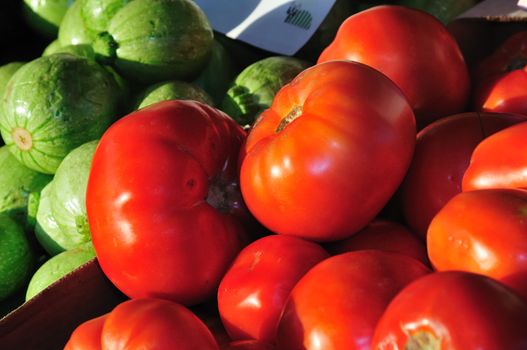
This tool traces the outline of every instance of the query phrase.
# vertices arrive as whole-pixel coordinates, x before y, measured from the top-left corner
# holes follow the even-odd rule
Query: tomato
[[[189,305],[199,303],[213,296],[224,273],[244,243],[244,231],[241,218],[245,214],[238,183],[238,156],[245,133],[235,122],[222,112],[197,102],[172,100],[159,103],[132,113],[113,124],[102,137],[94,155],[87,188],[86,203],[88,218],[97,257],[103,271],[118,288],[130,297],[161,297]]]
[[[428,273],[429,269],[417,260],[401,254],[372,250],[349,252],[331,257],[319,263],[300,279],[294,288],[284,310],[278,329],[277,345],[282,349],[293,350],[316,350],[327,349],[338,350],[369,349],[375,325],[389,302],[401,288],[413,280]]]
[[[518,189],[494,189],[463,192],[452,198],[433,219],[428,230],[427,244],[430,261],[437,270],[459,270],[482,274],[497,279],[514,289],[521,295],[527,297],[527,229],[527,191]]]
[[[475,68],[474,79],[476,83],[475,90],[475,110],[527,114],[527,31],[522,31],[512,35],[500,45],[493,54],[486,58]]]
[[[313,266],[330,255],[318,244],[290,236],[272,235],[260,239],[252,243],[241,251],[221,281],[218,292],[218,308],[224,325],[232,340],[245,339],[253,339],[270,342],[275,339],[279,318],[290,292],[298,280]]]
[[[224,347],[222,347],[222,350],[274,350],[278,349],[274,346],[268,343],[264,343],[256,340],[244,340],[240,341],[235,341],[230,343]]]
[[[527,144],[526,131],[527,133],[527,123],[521,123],[521,124],[508,128],[488,137],[478,144],[471,157],[470,164],[463,176],[462,187],[464,191],[489,188],[522,188],[527,189],[527,155],[525,151]]]
[[[244,199],[249,209],[262,224],[274,232],[319,241],[328,241],[342,239],[355,233],[371,221],[387,202],[400,184],[410,162],[415,142],[415,120],[411,109],[402,93],[391,81],[374,69],[358,63],[339,61],[320,64],[307,69],[277,93],[271,107],[262,113],[248,135],[241,167],[240,185]]]
[[[166,300],[145,298],[127,300],[115,307],[108,316],[102,329],[101,340],[102,349],[106,350],[137,349],[160,350],[174,349],[187,350],[195,349],[206,350],[218,350],[219,348],[211,333],[199,318],[189,310],[180,304]]]
[[[400,200],[405,220],[412,229],[424,238],[431,220],[444,205],[455,195],[461,191],[462,179],[467,168],[473,151],[480,142],[491,134],[515,124],[527,120],[524,116],[493,113],[481,113],[471,112],[450,116],[433,122],[417,134],[416,146],[413,159],[400,190]]]
[[[455,350],[477,349],[482,350],[521,350],[527,348],[527,304],[520,298],[499,282],[481,275],[457,271],[433,273],[420,278],[402,289],[389,305],[377,325],[371,349],[382,350],[410,349]]]
[[[414,258],[428,265],[427,251],[424,242],[411,232],[404,226],[396,222],[377,219],[370,223],[358,233],[344,240],[335,242],[327,245],[329,251],[334,254],[338,254],[351,251],[371,249],[376,249],[404,254]]]
[[[346,59],[366,64],[384,73],[398,85],[407,97],[416,115],[417,123],[420,128],[439,118],[464,111],[469,98],[470,88],[470,81],[467,67],[461,52],[455,40],[449,33],[444,25],[431,15],[421,11],[400,6],[387,5],[374,7],[351,16],[341,24],[334,40],[320,55],[318,63],[334,60]]]
[[[101,335],[103,326],[108,314],[106,314],[86,321],[77,327],[72,333],[64,349],[65,350],[101,350]]]

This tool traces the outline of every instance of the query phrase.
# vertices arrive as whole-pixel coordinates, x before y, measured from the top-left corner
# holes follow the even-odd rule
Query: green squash
[[[32,298],[51,285],[68,274],[95,257],[95,252],[91,243],[91,241],[77,248],[65,251],[52,257],[43,264],[32,276],[26,291],[25,299],[26,301]]]
[[[109,23],[115,14],[123,7],[132,0],[78,0],[81,4],[81,8],[80,13],[85,27],[90,35],[95,38],[97,34],[108,30]]]
[[[175,99],[194,100],[213,106],[212,98],[208,94],[195,84],[179,81],[170,81],[168,82],[158,83],[148,88],[138,97],[135,105],[135,109],[140,109],[153,104],[157,102]]]
[[[58,40],[61,46],[85,44],[90,44],[93,38],[90,36],[88,31],[85,26],[81,16],[81,0],[76,0],[65,14],[58,31]]]
[[[209,59],[213,38],[212,30],[206,16],[200,8],[191,0],[136,0],[129,3],[118,11],[111,20],[107,32],[100,33],[93,45],[95,51],[103,62],[109,62],[126,78],[145,83],[151,83],[175,79],[180,80],[194,79],[206,65]]]
[[[212,98],[214,105],[218,106],[220,105],[230,84],[235,77],[236,73],[235,68],[230,56],[224,47],[215,39],[212,46],[211,56],[206,66],[198,77],[194,82],[198,86],[208,93]]]
[[[302,60],[296,58],[283,56],[273,56],[256,62],[244,69],[236,78],[234,82],[229,89],[222,103],[222,110],[230,116],[238,123],[243,126],[252,124],[260,113],[271,105],[275,95],[281,87],[288,83],[302,71],[310,66],[310,64]]]
[[[0,150],[0,213],[9,213],[12,217],[16,218],[19,223],[26,225],[26,216],[29,198],[33,193],[38,193],[52,180],[52,176],[40,173],[30,169],[21,164],[10,152],[7,146],[2,146]]]
[[[88,141],[99,138],[116,117],[121,97],[121,91],[113,76],[104,68],[92,60],[68,54],[59,53],[39,58],[28,63],[18,70],[9,81],[4,98],[4,112],[0,117],[0,132],[6,144],[17,159],[29,168],[44,173],[53,174],[63,159],[71,150]]]
[[[49,38],[55,38],[58,32],[58,28],[67,10],[72,4],[73,0],[23,0],[23,11],[26,21],[30,26],[41,34]]]
[[[46,251],[53,255],[65,250],[72,249],[91,241],[91,235],[87,218],[85,201],[87,184],[93,155],[98,142],[96,140],[84,144],[74,150],[66,156],[60,165],[51,183],[47,185],[41,193],[40,201],[37,212],[37,227],[36,232],[37,238]]]
[[[4,103],[2,98],[4,94],[7,83],[17,70],[25,64],[25,62],[11,62],[0,67],[0,115],[3,114],[3,107]],[[3,140],[4,139],[0,138],[0,146],[4,144]]]

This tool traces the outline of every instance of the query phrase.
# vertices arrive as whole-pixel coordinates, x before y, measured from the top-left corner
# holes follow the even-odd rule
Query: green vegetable
[[[222,103],[222,110],[224,111],[241,125],[252,124],[258,115],[264,110],[270,107],[275,95],[281,87],[288,83],[302,71],[309,67],[309,63],[292,57],[278,56],[274,56],[256,62],[244,69],[236,78],[234,82],[229,89]]]
[[[70,45],[62,46],[54,48],[49,52],[47,54],[43,54],[43,56],[49,56],[50,54],[63,53],[68,53],[80,57],[86,58],[95,61],[95,54],[92,47],[87,44],[80,44],[78,45]]]
[[[39,268],[32,277],[29,283],[25,297],[26,301],[34,297],[49,286],[77,268],[86,263],[95,257],[95,252],[90,241],[80,247],[66,251],[52,257]]]
[[[25,64],[24,62],[11,62],[0,67],[0,115],[3,114],[3,96],[8,82],[17,70]],[[4,144],[3,140],[4,139],[0,138],[0,146]]]
[[[33,268],[34,258],[30,245],[23,230],[22,226],[5,213],[0,213],[0,300],[4,300],[15,293],[24,286],[29,278]]]
[[[68,54],[54,54],[49,56],[42,57],[28,63],[18,70],[9,82],[4,99],[5,105],[4,114],[0,116],[0,129],[2,137],[16,158],[26,166],[42,173],[53,174],[64,157],[74,148],[86,142],[100,137],[116,116],[122,92],[112,75],[104,68],[94,61]]]
[[[72,0],[24,0],[24,13],[27,23],[33,28],[43,35],[49,38],[53,38],[57,36],[58,28],[66,12],[73,2]]]
[[[205,15],[197,5],[190,0],[136,0],[129,3],[118,11],[111,20],[107,32],[100,33],[93,45],[95,51],[103,61],[111,64],[126,78],[147,83],[157,82],[174,79],[186,80],[195,78],[205,66],[209,60],[213,37],[212,30]]]
[[[7,146],[2,146],[0,150],[0,213],[7,213],[16,218],[19,223],[26,225],[26,217],[28,201],[28,197],[33,193],[38,193],[43,189],[45,185],[51,181],[52,176],[39,173],[24,166],[10,153]]]
[[[91,235],[88,223],[85,204],[86,190],[92,159],[98,141],[95,140],[84,144],[68,154],[60,165],[51,183],[47,185],[41,193],[40,202],[37,212],[37,228],[36,232],[37,238],[46,251],[53,255],[65,250],[75,248],[91,240]]]
[[[123,7],[132,0],[78,0],[81,4],[81,16],[85,27],[90,35],[95,38],[97,34],[108,30],[109,23],[113,16]]]
[[[212,98],[215,105],[219,106],[221,103],[230,84],[235,76],[235,70],[234,65],[229,55],[223,46],[215,39],[213,42],[210,60],[202,72],[194,82],[197,85],[207,92]]]
[[[92,40],[85,26],[81,16],[81,0],[76,0],[67,11],[59,27],[58,36],[58,40],[61,46],[85,44],[90,44]]]
[[[213,104],[211,97],[204,91],[195,84],[179,81],[170,81],[168,82],[158,83],[146,89],[138,98],[136,104],[136,109],[144,108],[145,107],[161,101],[176,99],[182,99],[195,100],[212,106]]]

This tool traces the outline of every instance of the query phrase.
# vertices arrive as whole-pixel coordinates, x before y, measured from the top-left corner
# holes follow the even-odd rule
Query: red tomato
[[[313,266],[330,255],[318,244],[289,236],[272,235],[259,239],[243,249],[225,275],[219,286],[218,295],[218,305],[221,319],[232,340],[245,339],[254,339],[264,341],[273,341],[276,336],[276,331],[281,313],[291,290],[299,279]]]
[[[166,101],[132,113],[113,124],[102,137],[94,155],[88,183],[86,199],[87,212],[94,245],[102,270],[117,287],[130,297],[162,297],[188,305],[201,302],[213,296],[224,273],[242,246],[243,228],[238,216],[243,215],[243,203],[238,188],[237,161],[241,143],[245,135],[242,129],[224,113],[200,103],[189,101]]]
[[[342,23],[333,42],[324,50],[319,58],[318,63],[333,60],[348,59],[366,64],[384,73],[398,85],[407,97],[416,115],[417,124],[422,127],[440,117],[464,111],[469,96],[470,86],[468,71],[462,54],[455,40],[440,21],[425,12],[404,7],[387,5],[374,7],[351,16]]]
[[[474,77],[476,84],[475,91],[475,108],[478,110],[500,112],[527,114],[527,31],[521,31],[511,36],[490,56],[485,59],[476,67]]]
[[[391,302],[376,327],[372,348],[376,350],[431,349],[466,350],[470,349],[487,350],[527,350],[527,304],[507,288],[495,280],[480,275],[464,272],[452,271],[435,273],[422,277],[405,287]]]
[[[482,274],[499,280],[517,291],[520,295],[527,296],[527,191],[516,189],[494,189],[463,192],[452,198],[433,219],[428,230],[427,242],[429,257],[432,264],[437,270],[460,270]]]
[[[99,317],[86,321],[80,325],[75,329],[71,335],[69,340],[64,349],[65,350],[101,350],[101,335],[104,323],[108,315],[108,313]]]
[[[182,305],[166,300],[145,298],[126,301],[118,305],[108,316],[104,324],[101,336],[102,349],[107,350],[141,349],[158,350],[176,349],[181,350],[219,350],[218,346],[212,335],[203,322],[194,314]]]
[[[427,251],[424,242],[412,233],[404,226],[396,222],[381,220],[375,220],[358,233],[344,240],[328,244],[328,250],[334,254],[360,250],[375,249],[403,254],[414,258],[428,265]]]
[[[331,257],[314,266],[295,286],[287,303],[279,325],[277,342],[280,349],[295,350],[318,350],[325,349],[338,350],[369,349],[375,325],[390,301],[400,289],[413,280],[428,273],[429,269],[418,261],[405,255],[374,250],[345,253]]]
[[[417,134],[416,146],[413,159],[400,190],[400,198],[404,216],[407,223],[413,230],[424,238],[431,220],[444,205],[455,195],[461,191],[462,178],[469,164],[472,152],[480,142],[491,134],[515,124],[527,120],[524,116],[520,116],[492,113],[480,113],[472,112],[455,115],[438,120],[429,125]]]
[[[274,350],[278,349],[274,346],[270,344],[261,342],[256,340],[244,340],[240,341],[235,341],[230,343],[224,347],[222,347],[222,350]]]
[[[527,189],[527,145],[527,123],[520,124],[503,130],[483,140],[475,149],[471,158],[470,164],[463,177],[462,187],[464,191],[489,188],[522,188]]]
[[[340,61],[321,64],[307,69],[277,93],[271,107],[262,113],[248,136],[245,148],[245,157],[242,162],[240,182],[242,193],[248,207],[258,220],[272,231],[318,241],[328,241],[342,239],[358,231],[374,218],[387,202],[400,184],[410,162],[415,142],[415,121],[410,107],[401,92],[391,81],[374,69],[358,63]]]

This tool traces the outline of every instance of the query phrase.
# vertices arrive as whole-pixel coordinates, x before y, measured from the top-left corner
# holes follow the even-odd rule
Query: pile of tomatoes
[[[515,69],[526,56],[526,33],[518,33],[471,73],[456,42],[441,23],[426,13],[395,6],[379,6],[354,15],[342,24],[333,43],[324,50],[317,64],[304,71],[278,92],[272,104],[246,132],[222,111],[194,101],[166,101],[132,113],[113,124],[103,136],[94,155],[87,191],[88,218],[98,260],[106,276],[130,298],[108,314],[78,326],[66,347],[72,349],[189,349],[462,349],[527,349],[527,136],[527,84],[524,69]],[[205,322],[188,309],[203,303],[217,304],[219,319]]]

